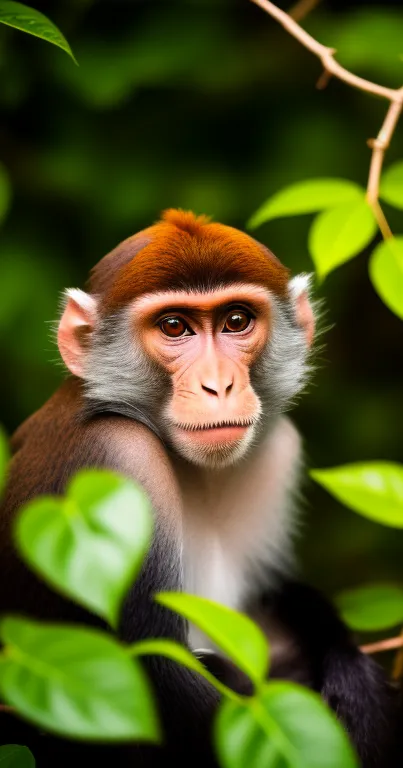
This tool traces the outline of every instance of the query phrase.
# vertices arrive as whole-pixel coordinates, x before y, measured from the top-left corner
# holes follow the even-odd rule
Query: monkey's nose
[[[208,384],[201,384],[202,390],[214,397],[221,397],[219,396],[227,397],[230,393],[233,387],[233,383],[232,379],[229,383],[223,382],[208,382]]]

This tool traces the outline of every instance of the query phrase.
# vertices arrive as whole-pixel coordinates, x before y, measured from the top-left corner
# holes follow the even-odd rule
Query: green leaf
[[[86,470],[77,474],[68,487],[66,498],[46,497],[35,499],[24,508],[17,520],[15,529],[17,545],[27,563],[51,584],[65,594],[109,621],[116,628],[122,603],[139,570],[150,543],[152,532],[152,518],[150,504],[143,490],[133,482],[108,471],[100,470]]]
[[[0,22],[45,40],[57,46],[69,54],[75,62],[75,59],[71,49],[66,39],[55,25],[46,16],[35,9],[20,3],[13,0],[0,0]]]
[[[177,642],[162,638],[160,639],[154,639],[137,642],[130,647],[129,651],[131,656],[143,656],[156,655],[165,657],[199,674],[214,686],[220,692],[230,698],[239,699],[238,695],[225,685],[218,680],[214,675],[210,673],[193,653]]]
[[[213,640],[224,652],[257,686],[264,680],[267,673],[269,661],[269,650],[267,641],[265,636],[258,626],[248,617],[229,608],[201,597],[180,593],[160,593],[155,597],[158,602],[183,616],[194,624]]]
[[[363,199],[365,192],[359,185],[347,180],[335,178],[319,178],[296,183],[281,190],[266,201],[250,219],[247,226],[253,229],[270,220],[280,217],[311,213],[319,211],[349,203],[353,203]]]
[[[381,178],[380,191],[380,197],[391,205],[399,209],[403,209],[403,161],[399,161],[388,168],[383,174]]]
[[[18,745],[11,744],[9,745],[0,746],[0,768],[35,768],[35,761],[33,755],[27,747]]]
[[[377,228],[376,220],[372,211],[366,201],[362,200],[325,211],[315,219],[309,233],[309,249],[316,268],[318,277],[322,279],[334,269],[358,254],[368,245],[375,235]]]
[[[369,270],[370,278],[375,289],[387,307],[403,320],[403,236],[391,238],[379,244],[375,249],[371,257],[369,265]]]
[[[3,490],[6,480],[7,466],[9,458],[9,454],[8,443],[5,435],[2,429],[0,427],[0,495]]]
[[[350,464],[328,469],[311,471],[311,477],[345,505],[360,514],[372,520],[387,526],[398,528],[403,528],[403,465],[386,462],[370,462]]]
[[[0,666],[0,692],[5,701],[27,719],[53,732],[82,739],[109,741],[139,740],[156,741],[160,738],[153,702],[147,680],[139,663],[130,659],[125,649],[111,637],[99,631],[33,622],[19,618],[7,617],[0,623],[0,636],[5,646]]]
[[[344,620],[352,629],[360,631],[376,631],[390,628],[403,623],[403,589],[395,585],[379,584],[375,584],[353,589],[347,590],[339,594],[336,601],[339,610]]]
[[[11,196],[11,188],[7,173],[3,165],[0,163],[0,223],[3,221],[7,213],[10,204]]]
[[[283,682],[273,682],[265,685],[261,696],[247,704],[224,701],[220,708],[215,726],[215,738],[218,754],[223,768],[295,768],[357,768],[358,764],[343,728],[318,695],[294,684]]]

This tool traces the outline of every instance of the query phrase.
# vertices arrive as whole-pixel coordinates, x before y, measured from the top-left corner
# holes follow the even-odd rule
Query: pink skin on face
[[[270,298],[267,290],[251,285],[238,284],[208,293],[189,293],[185,291],[165,292],[143,296],[134,303],[133,313],[137,331],[148,354],[169,372],[173,382],[173,396],[165,412],[170,428],[179,438],[198,445],[211,446],[238,443],[256,422],[260,412],[260,403],[250,384],[249,368],[267,342],[270,323]]]

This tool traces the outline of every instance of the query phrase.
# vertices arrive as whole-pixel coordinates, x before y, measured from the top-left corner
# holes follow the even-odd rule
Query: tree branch
[[[403,647],[403,635],[400,636],[383,640],[370,644],[361,646],[360,650],[366,654],[372,654],[385,651],[399,649]]]
[[[276,20],[294,37],[305,47],[318,57],[322,64],[327,76],[332,75],[351,86],[380,97],[387,99],[390,103],[385,119],[377,137],[368,142],[372,152],[367,188],[367,200],[373,211],[384,239],[393,236],[379,203],[379,185],[385,152],[389,145],[403,108],[403,86],[398,89],[388,88],[355,75],[340,65],[334,58],[335,49],[324,46],[307,33],[290,15],[280,9],[269,0],[251,0]],[[320,82],[324,80],[322,75]]]
[[[289,9],[288,13],[291,18],[298,22],[307,16],[322,0],[299,0]]]

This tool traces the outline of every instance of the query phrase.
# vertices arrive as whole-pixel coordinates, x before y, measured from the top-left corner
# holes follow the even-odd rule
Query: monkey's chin
[[[234,464],[245,456],[253,440],[254,430],[254,425],[224,427],[196,430],[192,431],[175,428],[175,433],[172,437],[177,452],[189,462],[202,467],[220,469]]]

